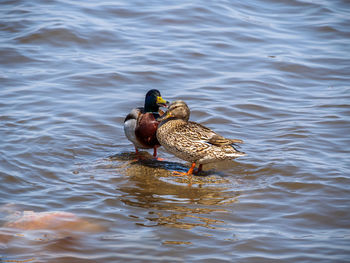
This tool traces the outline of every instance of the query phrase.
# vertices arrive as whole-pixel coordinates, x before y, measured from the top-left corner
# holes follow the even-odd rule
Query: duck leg
[[[155,145],[153,148],[154,149],[153,153],[153,157],[156,158],[157,156],[157,150],[158,146]]]
[[[138,149],[135,145],[135,160],[133,161],[138,161],[146,159]]]
[[[135,151],[135,159],[132,161],[137,161],[141,159],[141,156],[140,156],[138,148],[135,146],[134,145]]]
[[[157,157],[157,148],[160,146],[156,145],[155,145],[153,149],[154,149],[153,156],[155,160],[160,161],[164,161],[164,159],[159,157]]]
[[[196,163],[194,162],[193,162],[190,168],[187,172],[187,173],[175,171],[174,170],[173,175],[180,176],[189,176],[193,174],[193,171],[195,167]]]
[[[203,164],[200,164],[197,170],[198,171],[193,172],[196,174],[197,174],[202,171],[202,168]]]

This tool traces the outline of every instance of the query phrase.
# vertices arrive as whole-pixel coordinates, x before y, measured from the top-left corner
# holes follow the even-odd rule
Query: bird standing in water
[[[153,156],[157,158],[157,149],[160,145],[156,137],[156,132],[158,127],[159,121],[156,120],[165,113],[159,109],[162,107],[166,107],[169,102],[163,99],[159,91],[154,88],[146,93],[144,108],[142,107],[134,108],[126,117],[124,121],[124,131],[127,138],[134,144],[135,148],[136,154],[138,154],[138,149],[149,149],[154,148]]]
[[[190,111],[186,103],[180,100],[179,101],[175,101],[170,105],[168,111],[163,116],[158,119],[160,123],[157,130],[157,138],[160,143],[167,151],[184,160],[193,163],[187,173],[173,172],[176,174],[185,175],[189,175],[193,174],[196,163],[199,164],[198,172],[202,171],[202,165],[208,163],[223,160],[232,159],[246,154],[234,148],[235,143],[243,143],[243,141],[238,139],[229,139],[225,138],[206,127],[196,122],[189,121]]]

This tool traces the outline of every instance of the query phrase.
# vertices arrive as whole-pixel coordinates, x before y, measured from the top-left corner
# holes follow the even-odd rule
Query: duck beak
[[[158,96],[156,101],[157,102],[155,103],[161,107],[168,107],[169,103],[170,102],[165,100],[160,96]]]
[[[165,113],[161,116],[158,118],[157,119],[158,122],[160,122],[169,118],[173,116],[172,115],[170,112],[167,112]]]

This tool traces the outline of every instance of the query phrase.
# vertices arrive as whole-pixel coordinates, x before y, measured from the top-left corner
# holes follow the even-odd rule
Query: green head
[[[155,89],[151,89],[153,90],[148,91],[145,98],[145,103],[144,108],[145,112],[158,112],[159,108],[162,107],[167,107],[167,105],[169,102],[163,99],[159,91]]]

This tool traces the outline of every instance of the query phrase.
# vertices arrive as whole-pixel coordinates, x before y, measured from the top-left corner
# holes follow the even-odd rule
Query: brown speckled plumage
[[[181,101],[174,101],[169,107],[168,111],[160,118],[161,122],[157,131],[157,138],[161,145],[169,152],[182,159],[193,163],[202,164],[223,160],[232,159],[246,154],[234,148],[234,143],[243,143],[243,140],[234,139],[234,140],[225,138],[206,127],[195,122],[188,121],[190,113],[189,109],[185,102]]]

